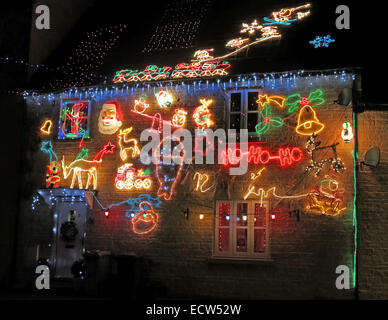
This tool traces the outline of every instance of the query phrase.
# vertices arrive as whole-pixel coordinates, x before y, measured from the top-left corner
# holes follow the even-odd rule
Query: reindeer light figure
[[[63,155],[62,162],[62,167],[63,171],[64,179],[67,179],[72,172],[72,181],[70,187],[72,190],[77,179],[79,189],[83,189],[82,172],[87,172],[88,177],[85,189],[88,189],[91,184],[94,190],[98,189],[97,188],[97,167],[102,161],[103,156],[106,154],[113,154],[115,146],[109,141],[97,154],[93,160],[87,160],[83,158],[77,159],[72,162],[68,165],[65,164],[65,160]]]
[[[133,128],[134,127],[130,127],[120,131],[118,135],[118,143],[120,150],[120,156],[123,162],[127,160],[128,156],[127,152],[130,152],[131,157],[134,158],[138,155],[140,155],[140,150],[138,146],[138,141],[134,138],[128,138],[128,135],[132,132]]]

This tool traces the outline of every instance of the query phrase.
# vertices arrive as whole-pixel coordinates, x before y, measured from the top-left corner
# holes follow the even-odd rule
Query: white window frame
[[[226,119],[227,129],[230,129],[230,116],[233,114],[241,114],[240,117],[241,129],[248,129],[248,114],[252,114],[254,113],[258,114],[258,122],[259,118],[260,112],[257,107],[257,110],[248,110],[248,92],[257,92],[259,96],[262,92],[262,89],[241,89],[239,90],[232,90],[228,91]],[[231,110],[231,94],[240,92],[241,96],[241,101],[240,112],[234,111]],[[248,133],[250,137],[252,136],[257,137],[256,131],[250,131]]]
[[[254,226],[254,207],[256,203],[261,204],[260,200],[216,200],[216,211],[214,225],[214,236],[213,257],[217,258],[242,259],[249,259],[266,260],[270,259],[271,254],[270,245],[270,221],[269,216],[270,204],[269,200],[262,201],[262,205],[266,208],[265,225],[264,227],[258,227]],[[241,227],[237,227],[236,223],[237,203],[248,203],[248,211],[247,218],[248,222],[246,227],[248,231],[247,238],[247,252],[236,252],[236,232],[237,228],[243,228]],[[230,203],[231,211],[229,223],[229,227],[219,227],[219,203]],[[266,244],[264,252],[254,252],[254,229],[265,229],[265,242]],[[229,252],[224,252],[218,251],[219,229],[221,228],[229,228]]]

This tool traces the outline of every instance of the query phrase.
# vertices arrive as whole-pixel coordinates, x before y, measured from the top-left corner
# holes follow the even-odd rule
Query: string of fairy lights
[[[55,79],[50,82],[48,86],[51,88],[65,87],[90,85],[98,79],[98,75],[94,72],[103,64],[104,60],[108,54],[115,45],[120,37],[120,33],[126,30],[127,26],[124,24],[120,24],[112,26],[100,28],[93,32],[87,32],[83,40],[77,45],[72,54],[68,57],[63,69],[63,73],[67,76],[65,79]]]
[[[142,51],[143,53],[147,53],[182,48],[188,48],[193,46],[199,27],[207,12],[210,1],[208,0],[176,0],[168,3],[159,23],[156,27],[146,47]]]

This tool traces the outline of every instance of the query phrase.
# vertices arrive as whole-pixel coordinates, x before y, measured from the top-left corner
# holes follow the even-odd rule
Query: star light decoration
[[[330,35],[325,35],[327,36],[316,36],[316,38],[308,42],[313,45],[314,45],[314,48],[325,47],[329,47],[330,43],[335,42],[335,41],[333,38],[332,40]]]

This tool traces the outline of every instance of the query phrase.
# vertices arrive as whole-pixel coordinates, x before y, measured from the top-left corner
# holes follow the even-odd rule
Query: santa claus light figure
[[[100,133],[105,134],[114,134],[120,128],[122,124],[121,119],[121,114],[119,105],[117,101],[108,101],[103,104],[98,120],[98,125]]]

